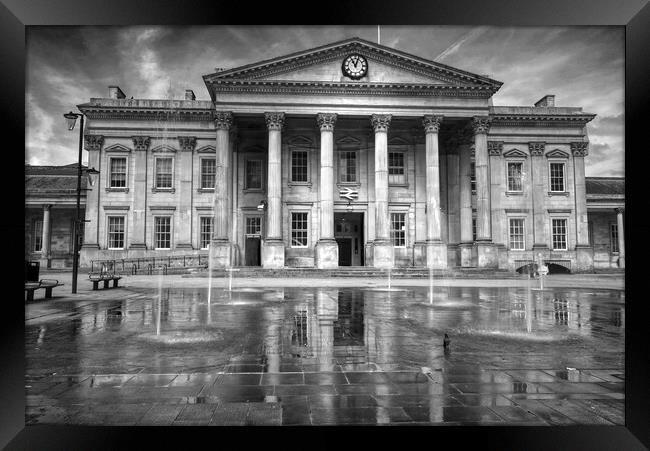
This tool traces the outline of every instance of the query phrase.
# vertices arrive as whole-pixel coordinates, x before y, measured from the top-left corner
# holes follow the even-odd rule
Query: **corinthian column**
[[[135,136],[132,138],[134,145],[134,174],[133,219],[129,227],[130,243],[129,249],[143,250],[146,249],[146,217],[147,195],[147,155],[151,140],[148,136]]]
[[[282,177],[281,168],[281,130],[283,126],[285,117],[284,113],[268,112],[265,116],[269,136],[268,147],[268,179],[267,197],[268,201],[266,238],[262,248],[262,267],[267,268],[284,268],[285,256],[285,250],[282,238],[282,219],[281,186]]]
[[[427,267],[431,268],[442,269],[447,267],[447,246],[443,243],[441,238],[440,185],[440,172],[439,157],[438,134],[440,124],[442,120],[442,116],[425,115],[423,119],[423,125],[425,130],[426,168],[426,208],[427,230]]]
[[[192,243],[191,238],[194,227],[192,219],[192,185],[193,163],[193,154],[196,143],[196,137],[179,137],[180,152],[178,156],[178,163],[180,180],[179,187],[179,199],[178,210],[179,214],[176,218],[178,230],[178,241],[175,248],[184,249],[192,249]]]
[[[320,128],[321,135],[320,160],[320,227],[321,233],[320,238],[316,246],[316,266],[321,269],[326,268],[334,268],[338,266],[338,247],[334,238],[333,225],[333,205],[334,192],[333,169],[333,129],[338,115],[331,113],[319,113],[317,116],[317,122]]]
[[[576,247],[577,269],[581,271],[593,270],[593,251],[589,243],[588,224],[588,218],[586,200],[586,192],[585,171],[584,158],[588,153],[588,142],[572,142],[570,145],[573,156],[574,180],[574,186],[576,225]]]
[[[100,162],[101,149],[104,142],[104,137],[100,135],[85,135],[85,147],[88,152],[88,167],[100,171],[100,173],[96,175],[97,179],[94,186],[87,185],[84,230],[83,239],[83,243],[80,252],[79,261],[81,267],[90,266],[90,261],[97,258],[99,247],[99,191],[102,184]]]
[[[392,268],[394,265],[394,246],[390,239],[388,205],[388,160],[387,135],[392,116],[386,115],[373,114],[371,118],[371,123],[375,133],[375,239],[373,245],[373,263],[375,267],[382,268]]]
[[[620,268],[625,268],[625,250],[624,227],[623,218],[624,212],[624,208],[616,208],[617,216],[617,231],[619,251],[619,261],[618,263]]]
[[[487,134],[490,124],[490,119],[486,116],[477,116],[473,118],[473,128],[475,136],[475,159],[477,195],[477,236],[478,266],[484,268],[494,268],[498,266],[498,259],[495,248],[492,243],[491,226],[491,194],[489,166],[489,159],[487,145]]]
[[[461,267],[472,267],[472,251],[473,245],[472,218],[471,193],[471,152],[470,145],[466,142],[462,141],[459,147],[460,182],[460,251]]]
[[[215,170],[215,184],[213,204],[214,228],[210,245],[210,251],[213,267],[218,268],[224,268],[232,265],[232,249],[228,227],[231,206],[228,196],[229,172],[230,168],[229,163],[229,135],[233,120],[232,113],[227,111],[216,111],[215,116],[216,139]]]

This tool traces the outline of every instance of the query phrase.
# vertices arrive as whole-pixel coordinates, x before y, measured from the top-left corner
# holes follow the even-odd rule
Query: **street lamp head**
[[[86,170],[87,179],[90,186],[94,186],[96,182],[98,176],[100,172],[93,167]]]
[[[262,200],[259,205],[258,203],[257,209],[260,211],[262,211],[266,210],[267,204],[268,203],[264,200]]]
[[[79,115],[72,112],[64,114],[64,116],[67,122],[68,130],[73,130],[75,126],[77,118]]]

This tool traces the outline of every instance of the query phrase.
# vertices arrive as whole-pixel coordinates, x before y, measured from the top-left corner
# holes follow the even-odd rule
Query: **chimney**
[[[122,90],[117,86],[109,86],[109,98],[116,99],[123,99],[126,97]]]
[[[534,106],[537,107],[554,107],[555,105],[555,95],[545,95],[543,98],[536,102]]]
[[[195,94],[194,94],[193,90],[188,89],[186,90],[185,91],[185,100],[196,100]]]

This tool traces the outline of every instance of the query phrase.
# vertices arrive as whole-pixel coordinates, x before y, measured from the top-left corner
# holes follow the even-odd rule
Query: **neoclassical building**
[[[580,272],[594,268],[594,247],[590,244],[584,162],[589,150],[586,124],[596,116],[576,107],[556,107],[554,95],[545,95],[533,106],[493,106],[491,99],[503,83],[357,38],[351,39],[203,76],[211,101],[196,100],[193,91],[186,91],[184,100],[128,99],[118,86],[109,87],[109,98],[93,98],[77,107],[88,117],[85,138],[89,166],[100,170],[99,180],[87,193],[82,264],[99,259],[191,254],[209,249],[216,267],[244,265],[274,268],[289,266],[328,268],[350,265],[385,268],[411,266],[439,268],[470,267],[514,269],[541,258]]]

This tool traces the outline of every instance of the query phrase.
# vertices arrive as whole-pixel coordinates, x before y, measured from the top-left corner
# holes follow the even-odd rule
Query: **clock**
[[[351,54],[344,59],[342,66],[342,70],[345,76],[355,80],[359,79],[363,77],[367,74],[368,64],[366,59],[362,55],[358,54]]]

